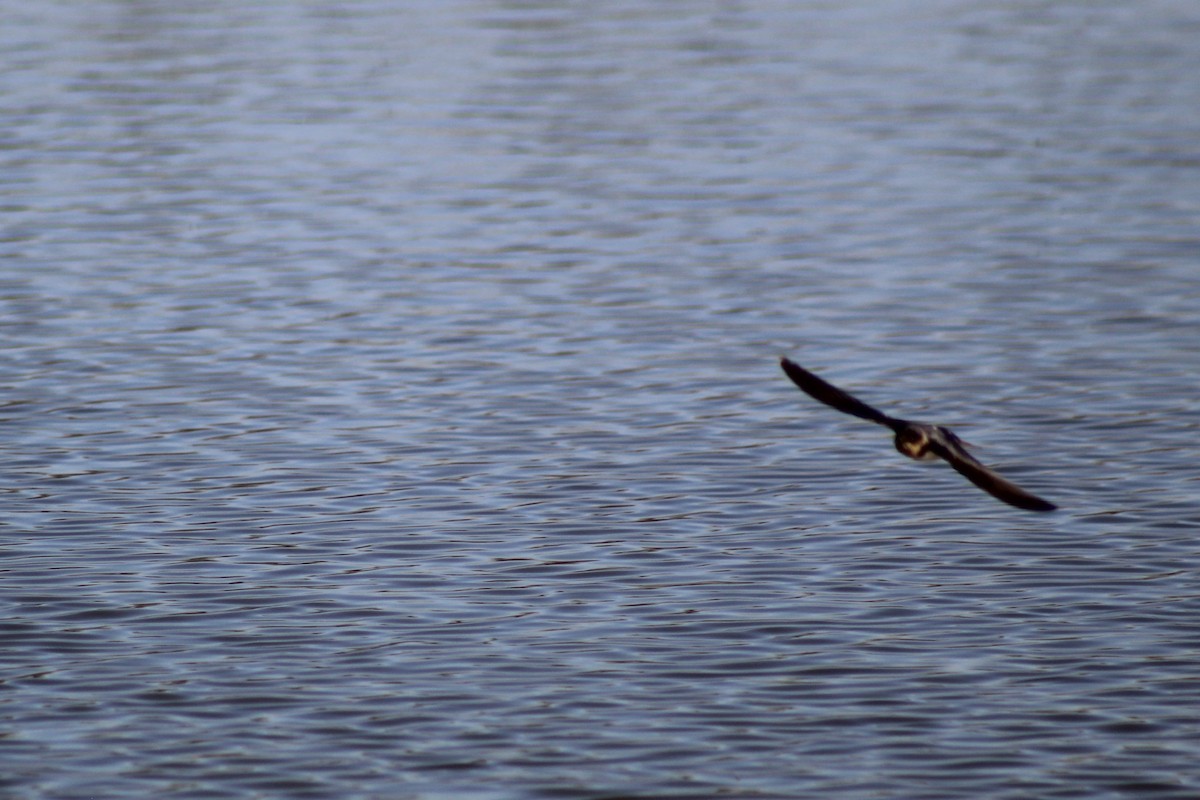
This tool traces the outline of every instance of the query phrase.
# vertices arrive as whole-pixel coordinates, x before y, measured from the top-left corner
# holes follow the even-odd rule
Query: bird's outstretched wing
[[[815,399],[842,412],[883,425],[897,431],[908,423],[903,420],[892,418],[832,385],[788,359],[781,358],[781,367],[790,379],[803,391]]]
[[[958,472],[976,486],[1000,500],[1016,507],[1028,510],[1046,512],[1055,510],[1057,506],[1024,490],[992,471],[977,460],[968,452],[960,439],[947,429],[938,427],[935,435],[931,438],[929,446],[932,452],[946,461]]]

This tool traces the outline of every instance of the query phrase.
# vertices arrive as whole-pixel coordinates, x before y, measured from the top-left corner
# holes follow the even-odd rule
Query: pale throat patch
[[[897,435],[895,443],[897,450],[907,457],[916,460],[935,460],[937,456],[928,449],[929,439],[922,431],[909,431]]]

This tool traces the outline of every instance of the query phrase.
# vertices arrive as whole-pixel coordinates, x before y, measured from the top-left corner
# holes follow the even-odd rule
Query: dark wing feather
[[[987,468],[967,452],[961,442],[954,434],[942,429],[938,432],[948,435],[931,440],[930,449],[976,486],[1002,501],[1016,507],[1028,510],[1046,512],[1055,510],[1057,506],[1024,490]]]
[[[888,416],[825,381],[786,358],[781,358],[781,367],[791,380],[803,391],[815,399],[842,412],[898,430],[906,424],[903,420],[899,420]]]

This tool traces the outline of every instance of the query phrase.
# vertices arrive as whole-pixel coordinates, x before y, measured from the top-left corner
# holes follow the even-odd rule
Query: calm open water
[[[1044,3],[1040,0],[548,2],[532,0],[148,3],[9,3],[0,30],[0,537],[0,795],[17,800],[101,798],[808,798],[865,799],[1200,798],[1200,7],[1190,0]],[[894,413],[952,424],[1006,475],[1063,506],[1050,516],[1003,507],[942,465],[925,468],[899,458],[883,430],[826,409],[793,389],[776,367],[784,353]]]

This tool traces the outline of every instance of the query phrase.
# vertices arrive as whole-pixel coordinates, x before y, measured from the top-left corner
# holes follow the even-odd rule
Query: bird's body
[[[897,451],[914,460],[925,461],[935,461],[938,457],[932,450],[932,443],[937,437],[947,441],[951,437],[957,440],[956,436],[947,429],[921,423],[914,423],[910,422],[906,428],[897,432],[894,442]]]
[[[847,414],[871,421],[889,428],[895,433],[894,443],[898,452],[912,459],[923,461],[942,459],[976,486],[1004,502],[1023,509],[1038,511],[1051,511],[1057,509],[1055,505],[1022,489],[984,466],[969,453],[966,446],[959,437],[946,427],[896,418],[885,414],[832,385],[786,358],[782,358],[781,366],[790,379],[803,391],[821,402]]]

